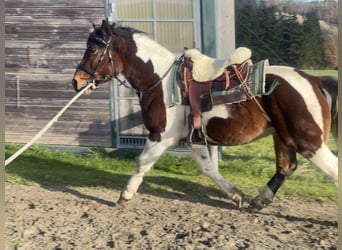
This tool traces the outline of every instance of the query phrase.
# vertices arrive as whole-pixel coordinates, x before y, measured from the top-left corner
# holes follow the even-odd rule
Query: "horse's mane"
[[[128,37],[136,33],[139,33],[146,34],[146,33],[140,30],[134,28],[122,26],[121,25],[116,23],[112,23],[111,25],[112,27],[112,31],[114,35],[117,35],[123,37]]]
[[[113,35],[125,38],[128,38],[134,34],[138,33],[142,34],[146,34],[146,33],[140,30],[134,28],[122,26],[119,24],[114,22],[112,23],[106,22],[107,26],[111,31]],[[96,29],[94,25],[95,30],[91,33],[88,39],[88,43],[93,42],[97,42],[98,37],[101,37],[100,33],[101,31],[101,27],[96,27]]]

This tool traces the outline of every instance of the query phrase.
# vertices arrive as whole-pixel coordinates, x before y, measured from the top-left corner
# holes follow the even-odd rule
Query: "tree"
[[[236,19],[236,40],[238,45],[239,43],[239,46],[244,46],[249,47],[253,50],[254,45],[250,42],[255,39],[255,31],[258,30],[258,26],[255,20],[257,19],[257,8],[256,3],[252,1],[249,3],[245,3],[242,1],[236,1],[236,14],[237,12]]]
[[[237,1],[236,4],[237,8],[236,13],[237,13],[236,26],[236,40],[237,46],[244,46],[249,47],[252,51],[252,59],[255,61],[259,61],[268,58],[278,58],[276,51],[278,46],[273,46],[278,43],[275,40],[277,39],[276,32],[277,23],[275,7],[266,7],[263,1],[258,6],[256,2],[250,1],[246,2],[242,1]]]
[[[249,47],[252,51],[254,61],[259,61],[265,59],[270,59],[271,64],[276,64],[287,65],[299,68],[317,68],[329,63],[333,60],[332,54],[335,53],[331,47],[330,52],[324,53],[324,49],[322,35],[318,16],[316,12],[312,11],[305,14],[303,24],[298,21],[297,15],[279,11],[278,6],[270,5],[265,1],[262,0],[256,1],[241,0],[236,2],[236,45]],[[333,45],[331,40],[330,44]]]
[[[279,25],[279,21],[276,14],[278,12],[274,6],[267,7],[266,5],[261,5],[258,10],[258,21],[259,25],[258,36],[259,43],[257,49],[257,56],[259,60],[267,58],[273,63],[284,63],[284,61],[278,53],[279,49],[279,31],[280,26]]]
[[[280,28],[279,31],[279,43],[278,52],[279,56],[285,60],[287,65],[295,67],[300,67],[301,63],[300,61],[302,44],[304,39],[304,35],[302,26],[299,23],[295,15],[282,15],[279,21]]]
[[[335,36],[331,34],[326,34],[324,40],[324,65],[326,68],[333,69],[337,69],[338,67],[338,51],[337,40]]]
[[[312,11],[306,15],[303,23],[304,39],[303,43],[302,43],[300,63],[302,67],[309,68],[317,68],[323,66],[324,50],[322,35],[320,28],[319,20],[316,12]]]

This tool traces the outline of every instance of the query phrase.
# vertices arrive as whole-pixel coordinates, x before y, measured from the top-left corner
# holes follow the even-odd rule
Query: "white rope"
[[[92,86],[94,85],[90,84],[87,86],[79,92],[68,102],[66,106],[61,109],[52,119],[49,123],[48,123],[27,143],[15,153],[12,156],[5,160],[5,166],[6,166],[12,162],[14,160],[26,150],[35,142],[52,126],[54,122],[56,122],[61,115],[66,111],[69,106],[79,98],[86,90]]]

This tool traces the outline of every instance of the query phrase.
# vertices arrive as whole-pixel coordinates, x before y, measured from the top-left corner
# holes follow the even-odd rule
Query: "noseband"
[[[98,69],[106,54],[108,54],[108,57],[111,64],[112,74],[113,72],[113,77],[116,77],[116,73],[115,64],[109,49],[111,44],[112,38],[111,36],[107,42],[102,39],[102,38],[95,36],[94,37],[94,38],[99,45],[104,48],[100,57],[97,62],[96,66],[91,70],[87,69],[83,64],[79,64],[76,68],[90,75],[91,76],[88,80],[87,78],[87,84],[91,83],[89,82],[94,82],[96,86],[97,84],[97,82],[104,80],[111,80],[109,79],[103,78],[105,79],[96,79],[96,73]]]

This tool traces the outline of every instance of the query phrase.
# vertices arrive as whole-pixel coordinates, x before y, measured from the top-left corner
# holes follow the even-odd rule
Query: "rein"
[[[184,54],[184,53],[174,60],[174,61],[163,75],[158,81],[151,86],[145,90],[136,89],[128,85],[125,80],[122,80],[115,76],[116,80],[118,80],[120,84],[118,85],[122,85],[127,88],[133,90],[137,93],[140,102],[142,101],[143,95],[154,90],[157,86],[161,84],[163,80],[171,70],[175,64],[176,65],[179,61],[183,60]]]
[[[162,81],[167,75],[170,72],[174,65],[178,64],[176,63],[182,60],[184,56],[184,53],[183,53],[175,60],[174,61],[163,75],[158,81],[147,89],[143,91],[139,90],[136,90],[137,93],[139,97],[139,101],[141,102],[144,94],[145,94],[152,91],[154,89],[159,85],[163,82]]]

